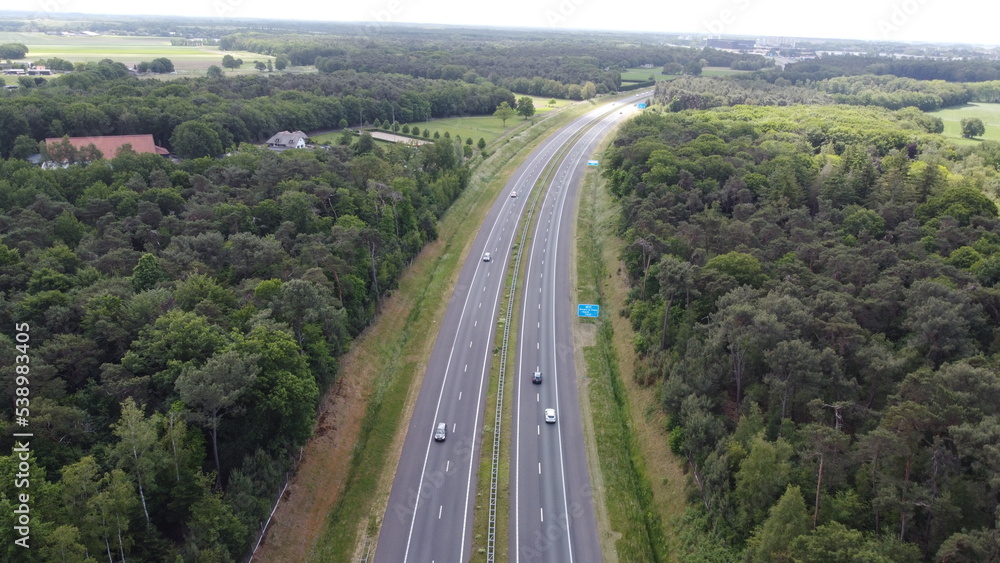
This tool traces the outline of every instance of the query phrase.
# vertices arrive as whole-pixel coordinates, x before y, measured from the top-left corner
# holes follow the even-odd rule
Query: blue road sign
[[[590,166],[597,166],[599,165],[599,161],[597,160],[588,160],[587,164]]]
[[[639,103],[638,105],[637,103],[637,108],[640,109],[646,109],[646,104],[644,103]]]
[[[593,304],[578,304],[578,317],[599,317],[599,305]]]

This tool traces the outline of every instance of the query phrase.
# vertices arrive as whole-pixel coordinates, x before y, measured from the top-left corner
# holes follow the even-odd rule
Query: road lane
[[[569,300],[571,221],[579,185],[589,156],[614,124],[629,116],[634,109],[623,109],[607,116],[575,142],[558,167],[545,196],[528,253],[519,339],[518,374],[516,383],[511,467],[512,499],[510,549],[511,561],[564,563],[601,561],[601,556],[582,429],[573,353],[572,330],[572,305]],[[538,427],[544,408],[556,408],[557,423]],[[535,369],[542,369],[543,379],[541,385],[531,383],[530,377]]]
[[[510,261],[515,230],[536,183],[561,146],[583,127],[598,118],[604,110],[598,108],[575,120],[541,143],[517,170],[505,190],[490,209],[461,271],[434,344],[407,433],[389,500],[382,520],[374,560],[387,563],[467,561],[471,555],[471,520],[481,443],[481,427],[494,333],[507,265]],[[449,433],[445,442],[433,442],[432,433],[438,422],[447,422]],[[481,261],[484,252],[491,252],[492,262]],[[509,197],[515,190],[519,197]]]

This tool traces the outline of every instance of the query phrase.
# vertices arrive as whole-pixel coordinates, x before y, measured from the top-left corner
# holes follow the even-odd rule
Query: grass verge
[[[629,383],[634,358],[629,358],[631,347],[626,332],[615,320],[615,313],[623,306],[625,291],[609,273],[608,264],[617,265],[617,243],[612,234],[617,207],[603,189],[598,175],[590,172],[585,179],[578,215],[577,292],[579,302],[600,304],[604,312],[598,320],[580,319],[579,332],[593,334],[594,345],[582,347],[587,376],[585,380],[602,483],[595,483],[595,491],[604,495],[608,528],[600,530],[605,561],[654,562],[671,560],[663,524],[684,510],[680,467],[666,449],[665,435],[661,441],[664,451],[658,451],[655,443],[656,437],[644,432],[652,420],[636,423],[633,409],[637,403],[647,405],[647,414],[658,412],[648,397],[637,397]],[[598,521],[602,520],[602,507],[598,506]],[[654,479],[660,479],[660,487],[653,487]],[[665,494],[676,489],[677,495]]]

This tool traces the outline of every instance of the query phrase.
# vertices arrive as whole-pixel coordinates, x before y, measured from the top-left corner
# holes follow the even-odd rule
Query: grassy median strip
[[[400,453],[393,448],[407,428],[408,401],[415,400],[422,374],[461,265],[489,208],[523,159],[516,156],[529,154],[545,136],[593,107],[589,104],[580,104],[543,120],[510,139],[499,141],[494,156],[476,165],[470,185],[439,223],[439,239],[422,252],[404,276],[396,292],[407,297],[397,313],[406,320],[379,319],[356,344],[369,367],[375,372],[375,380],[371,383],[361,432],[352,453],[352,461],[343,495],[329,515],[325,527],[309,554],[312,561],[352,561],[365,535],[375,542]],[[498,521],[506,530],[506,520]]]
[[[609,319],[617,309],[606,301],[603,288],[608,276],[606,247],[616,206],[606,196],[601,198],[601,184],[598,174],[587,174],[581,196],[578,224],[577,276],[579,302],[602,304],[601,318],[581,322],[595,324],[596,344],[584,348],[588,391],[604,489],[604,494],[611,530],[602,534],[602,550],[624,562],[658,562],[667,560],[667,546],[661,519],[653,504],[653,492],[646,475],[643,458],[632,427],[627,392],[623,383],[619,357],[614,344],[614,329]],[[607,541],[614,545],[610,550],[606,547]]]

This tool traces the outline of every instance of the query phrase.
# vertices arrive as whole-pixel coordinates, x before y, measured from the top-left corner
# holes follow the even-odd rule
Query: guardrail
[[[508,302],[501,348],[500,366],[498,376],[498,385],[491,470],[486,557],[487,563],[495,563],[497,495],[500,458],[502,409],[507,354],[510,328],[521,257],[534,212],[539,200],[544,196],[544,190],[533,190],[532,203],[523,222],[522,236],[517,249],[512,277],[510,295]],[[539,188],[548,184],[573,145],[596,125],[599,120],[594,120],[582,127],[571,136],[570,140],[557,150],[547,169],[534,187]],[[614,110],[609,110],[605,115]]]
[[[512,318],[514,300],[522,251],[525,242],[530,221],[526,221],[516,255],[504,327],[501,350],[500,366],[498,376],[497,402],[495,418],[489,501],[489,517],[488,521],[486,558],[488,563],[493,563],[495,559],[497,496],[501,441],[501,429],[503,406],[504,386],[510,326]]]

